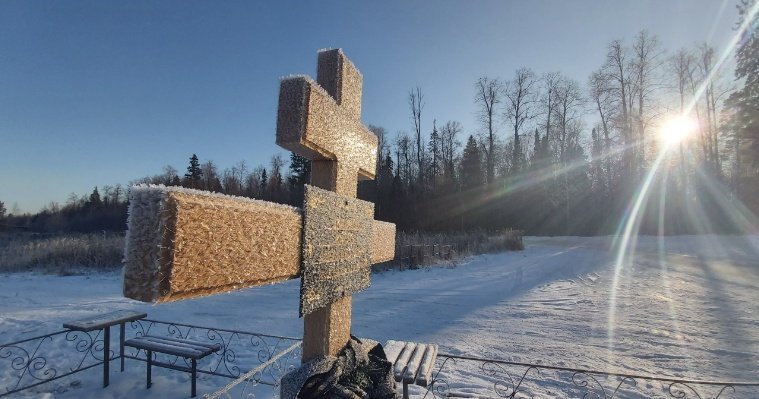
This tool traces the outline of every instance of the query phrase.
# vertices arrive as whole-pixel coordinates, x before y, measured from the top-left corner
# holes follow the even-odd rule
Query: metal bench
[[[157,366],[191,373],[191,397],[196,397],[197,361],[221,349],[221,344],[206,343],[171,337],[162,337],[146,335],[127,340],[123,345],[147,351],[147,388],[151,388],[152,382],[151,369],[154,364]],[[191,361],[191,366],[190,368],[158,362],[154,362],[152,358],[154,352],[162,353],[170,355],[182,357]]]
[[[147,314],[143,312],[138,312],[126,310],[122,310],[100,314],[90,318],[63,323],[63,328],[75,331],[81,331],[87,333],[96,330],[102,330],[103,334],[103,387],[107,387],[109,383],[110,347],[110,327],[118,324],[120,326],[119,347],[119,356],[121,364],[121,371],[124,372],[124,353],[125,323],[145,318]],[[95,343],[93,340],[92,344],[94,348]]]
[[[438,348],[437,344],[425,344],[401,341],[389,340],[385,346],[385,353],[388,359],[394,366],[393,372],[396,382],[402,382],[403,386],[403,398],[408,399],[408,384],[414,384],[426,388],[432,381],[432,372],[438,352]]]

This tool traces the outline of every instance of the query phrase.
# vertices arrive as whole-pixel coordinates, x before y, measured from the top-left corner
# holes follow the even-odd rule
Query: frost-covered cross
[[[357,179],[375,177],[377,138],[360,120],[362,76],[340,49],[318,52],[317,83],[305,76],[287,78],[281,82],[276,137],[277,144],[311,160],[312,166],[311,186],[306,186],[303,209],[261,201],[175,187],[137,186],[131,189],[128,233],[125,254],[124,295],[134,299],[156,302],[184,299],[277,282],[301,277],[300,315],[304,317],[303,360],[337,354],[350,339],[352,294],[369,287],[370,264],[389,260],[394,257],[395,224],[373,220],[374,207],[372,203],[356,199]]]

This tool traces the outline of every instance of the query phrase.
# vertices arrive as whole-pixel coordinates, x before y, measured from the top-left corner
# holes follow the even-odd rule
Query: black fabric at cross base
[[[367,351],[361,348],[363,342],[351,335],[351,339],[346,347],[338,354],[337,359],[329,371],[311,376],[303,385],[298,394],[298,399],[398,399],[395,382],[393,378],[392,364],[388,361],[381,343]]]

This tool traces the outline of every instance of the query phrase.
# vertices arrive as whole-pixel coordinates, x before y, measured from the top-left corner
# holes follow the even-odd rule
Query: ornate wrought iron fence
[[[439,354],[432,384],[425,391],[417,392],[421,398],[509,398],[558,397],[591,399],[650,398],[697,399],[759,398],[759,381],[716,381],[650,376],[506,361],[495,359]],[[208,341],[222,344],[222,349],[199,365],[199,373],[236,379],[210,397],[230,398],[234,396],[247,397],[254,388],[264,385],[277,390],[281,377],[300,364],[300,339],[146,319],[130,323],[126,336],[153,334]],[[102,364],[103,337],[101,332],[61,331],[0,345],[0,381],[6,386],[0,386],[0,398],[78,373]],[[155,360],[165,365],[172,366],[185,359],[157,354],[165,358]],[[135,350],[124,353],[126,358],[145,361],[145,352]],[[74,384],[60,384],[52,390],[57,393],[65,392]],[[108,357],[113,360],[119,357],[117,352],[111,351]]]
[[[484,358],[439,354],[437,361],[437,369],[433,375],[433,381],[420,396],[427,398],[512,398],[558,397],[567,398],[597,399],[632,398],[716,399],[725,398],[759,398],[759,381],[713,381],[630,374],[515,362]]]
[[[7,385],[0,388],[0,397],[8,395],[74,374],[94,367],[103,364],[103,339],[101,330],[89,332],[73,331],[66,330],[0,345],[0,381],[8,381]],[[66,386],[59,385],[54,390],[59,393],[67,390]],[[111,349],[109,357],[113,360],[115,353]]]
[[[300,362],[300,338],[261,334],[243,331],[199,326],[155,320],[144,319],[128,323],[126,330],[126,338],[150,334],[205,341],[222,344],[221,349],[198,364],[198,372],[210,375],[235,379],[247,374],[247,384],[252,387],[260,384],[277,387],[281,376]],[[103,364],[103,353],[104,343],[101,330],[86,332],[65,330],[0,345],[0,397],[9,395],[69,376]],[[154,364],[168,367],[183,366],[177,362],[187,362],[184,358],[154,353]],[[146,352],[127,347],[124,358],[146,362]],[[56,393],[66,392],[72,386],[59,384],[50,390]],[[120,358],[118,350],[110,350],[108,357],[112,361]],[[110,348],[118,348],[117,336],[113,336]]]
[[[127,330],[127,336],[155,335],[202,341],[221,344],[223,348],[202,360],[197,365],[199,373],[235,379],[251,370],[259,369],[261,365],[267,365],[250,377],[255,379],[255,383],[274,386],[279,385],[279,380],[293,362],[300,363],[300,358],[296,354],[301,339],[282,336],[261,334],[237,330],[208,327],[148,319],[143,319],[129,323]],[[155,353],[153,364],[170,368],[174,366],[190,367],[188,360],[181,357]],[[146,361],[146,351],[128,348],[124,356],[128,359]],[[185,364],[176,364],[181,361]],[[272,362],[275,356],[277,360]]]
[[[301,350],[301,342],[297,342],[287,349],[276,354],[268,361],[242,375],[227,385],[212,394],[204,395],[204,399],[215,399],[222,398],[231,399],[235,396],[242,398],[250,397],[255,398],[254,389],[262,380],[260,377],[268,370],[275,369],[279,373],[279,377],[274,385],[275,392],[279,386],[279,382],[282,376],[288,372],[293,370],[300,364]]]

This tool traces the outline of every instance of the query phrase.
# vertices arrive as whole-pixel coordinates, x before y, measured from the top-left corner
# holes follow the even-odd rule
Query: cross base
[[[304,398],[360,397],[370,399],[400,399],[393,376],[393,365],[388,360],[378,342],[368,339],[351,338],[345,345],[345,350],[340,352],[337,356],[322,356],[303,363],[300,367],[284,375],[281,380],[280,391],[280,399],[297,399],[299,395]],[[358,380],[362,381],[360,387],[354,383]],[[354,396],[346,395],[351,392]]]

